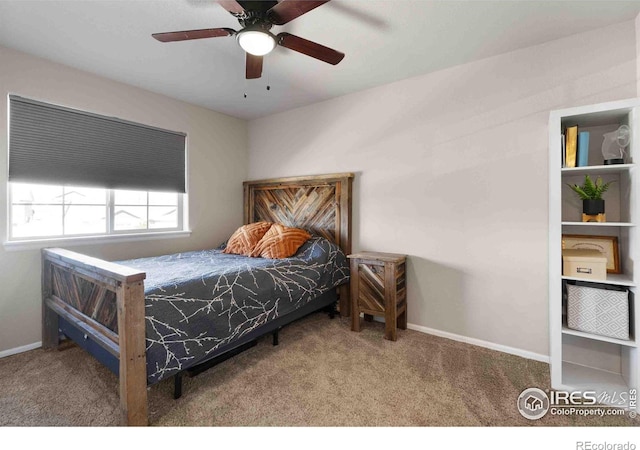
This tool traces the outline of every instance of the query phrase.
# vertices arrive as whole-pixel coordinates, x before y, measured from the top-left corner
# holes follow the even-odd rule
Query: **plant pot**
[[[587,200],[583,200],[583,213],[587,215],[596,215],[601,214],[605,212],[605,203],[603,199],[594,200],[591,199]]]

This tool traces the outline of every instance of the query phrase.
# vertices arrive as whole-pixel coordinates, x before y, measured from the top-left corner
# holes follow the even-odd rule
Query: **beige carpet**
[[[274,348],[269,337],[262,338],[256,347],[194,378],[185,377],[183,397],[177,401],[172,398],[173,381],[165,380],[149,390],[150,425],[163,426],[465,426],[639,425],[626,417],[559,417],[550,415],[533,422],[522,418],[516,408],[516,397],[527,387],[549,388],[549,367],[545,364],[409,330],[400,332],[397,342],[382,339],[383,323],[365,323],[361,333],[350,332],[349,319],[329,320],[326,314],[317,313],[283,329],[280,334],[280,345]],[[82,350],[69,345],[65,350],[49,352],[36,350],[0,359],[0,426],[94,426],[117,425],[118,413],[117,378]]]

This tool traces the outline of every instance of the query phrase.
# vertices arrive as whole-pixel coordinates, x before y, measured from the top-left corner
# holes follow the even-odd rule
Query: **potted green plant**
[[[571,189],[583,200],[583,213],[589,215],[595,215],[605,213],[605,205],[601,195],[608,190],[610,186],[614,181],[610,181],[605,184],[599,175],[594,183],[589,175],[585,175],[585,179],[582,186],[575,184],[568,184]]]

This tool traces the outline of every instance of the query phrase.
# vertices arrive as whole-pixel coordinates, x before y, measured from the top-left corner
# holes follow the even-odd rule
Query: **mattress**
[[[349,281],[349,269],[346,257],[339,247],[324,238],[314,236],[305,243],[292,258],[280,259],[253,258],[222,253],[222,248],[197,251],[155,257],[118,261],[118,263],[146,272],[145,297],[147,375],[148,383],[152,384],[206,360],[208,355],[234,342],[272,320],[282,317],[308,304],[322,294]]]

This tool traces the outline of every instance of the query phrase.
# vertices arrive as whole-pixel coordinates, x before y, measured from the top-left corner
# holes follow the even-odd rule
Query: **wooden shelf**
[[[606,284],[621,286],[635,287],[637,285],[628,275],[624,274],[607,274],[607,280],[593,280],[582,278],[572,277],[566,276],[562,276],[563,281],[564,280],[579,281]]]
[[[589,333],[571,329],[566,326],[562,326],[562,333],[564,334],[571,335],[580,337],[599,341],[612,343],[630,347],[637,347],[635,340],[623,340],[605,336]]]
[[[614,173],[627,172],[636,166],[633,164],[615,164],[613,165],[607,165],[589,166],[570,168],[562,168],[561,171],[563,176],[583,175],[590,174],[601,174]]]

